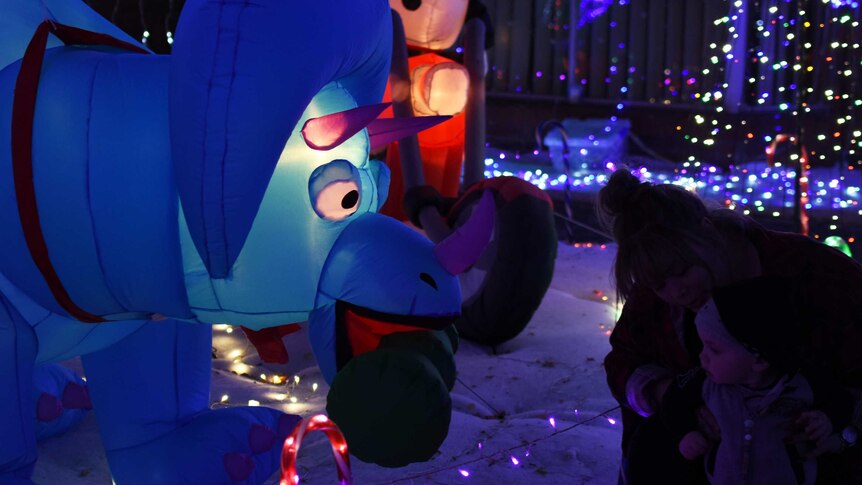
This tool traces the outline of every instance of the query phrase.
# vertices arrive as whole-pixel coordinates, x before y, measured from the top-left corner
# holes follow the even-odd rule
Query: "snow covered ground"
[[[433,460],[398,469],[388,469],[352,460],[354,480],[356,484],[509,484],[520,483],[575,484],[584,483],[607,484],[616,482],[621,431],[617,406],[607,388],[601,361],[609,349],[607,337],[615,317],[614,296],[609,277],[615,246],[572,246],[560,243],[553,283],[528,327],[518,337],[494,349],[463,341],[456,357],[459,374],[453,394],[454,411],[448,437]],[[291,363],[281,367],[261,367],[252,347],[242,338],[241,332],[219,325],[214,331],[213,406],[245,405],[250,400],[307,417],[324,411],[327,387],[314,364],[301,332],[285,337],[291,350]],[[34,480],[39,484],[111,484],[111,480],[92,413],[64,436],[41,442]],[[304,441],[298,459],[301,484],[336,484],[336,472],[328,442],[321,433],[313,433]],[[278,484],[277,474],[266,483]]]

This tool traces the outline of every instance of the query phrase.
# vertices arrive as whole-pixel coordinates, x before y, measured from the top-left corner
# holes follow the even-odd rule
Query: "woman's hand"
[[[715,442],[719,441],[721,436],[718,422],[710,410],[706,406],[702,406],[697,409],[696,413],[698,424],[698,429],[708,440]]]
[[[843,445],[841,438],[838,434],[833,434],[833,427],[831,421],[825,413],[815,410],[801,413],[794,423],[796,428],[796,434],[790,440],[794,442],[807,441],[811,442],[811,449],[804,454],[806,458],[815,458],[821,455],[829,453],[837,453],[841,452]]]
[[[840,436],[837,434],[832,434],[816,442],[816,446],[810,451],[804,454],[806,458],[815,458],[828,453],[840,453],[843,448],[843,443]]]
[[[649,384],[649,390],[648,394],[654,409],[659,409],[666,391],[673,381],[673,377],[668,377],[664,378],[658,379]]]
[[[702,434],[698,431],[693,431],[686,434],[681,440],[679,444],[679,452],[688,460],[693,460],[705,454],[709,448],[710,444],[709,440]]]
[[[808,440],[815,442],[819,442],[832,434],[833,428],[831,421],[827,415],[819,410],[802,412],[795,422],[797,427]]]

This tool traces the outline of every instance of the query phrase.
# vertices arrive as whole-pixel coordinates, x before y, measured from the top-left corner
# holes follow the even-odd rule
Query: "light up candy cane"
[[[806,206],[809,202],[808,189],[808,163],[809,157],[807,149],[805,145],[801,145],[801,153],[797,175],[796,193],[794,199],[796,206],[795,211],[798,216],[800,231],[803,235],[808,235],[809,231],[809,218]],[[768,166],[775,166],[774,157],[778,144],[785,142],[789,142],[793,145],[798,145],[797,137],[787,134],[778,134],[766,150]]]
[[[535,136],[539,150],[541,150],[548,133],[555,129],[560,132],[562,145],[562,160],[565,173],[564,192],[564,203],[567,219],[564,224],[567,236],[567,242],[572,243],[574,238],[570,223],[574,218],[570,192],[572,171],[569,159],[569,136],[564,126],[561,122],[554,120],[546,120],[539,124],[535,131]]]
[[[298,485],[300,481],[296,468],[296,459],[303,437],[308,433],[319,430],[326,434],[330,442],[338,470],[339,484],[344,485],[352,485],[352,480],[347,443],[343,435],[335,423],[326,416],[319,414],[305,420],[299,425],[294,430],[285,440],[282,452],[280,485]]]

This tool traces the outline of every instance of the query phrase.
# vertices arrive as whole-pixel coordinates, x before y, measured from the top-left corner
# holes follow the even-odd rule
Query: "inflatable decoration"
[[[457,340],[451,327],[460,310],[460,292],[456,272],[475,262],[491,235],[494,214],[488,197],[466,228],[436,245],[393,219],[375,213],[387,197],[388,169],[368,152],[440,120],[377,120],[391,56],[391,13],[384,0],[333,0],[313,2],[188,0],[181,15],[172,56],[154,56],[131,41],[69,25],[45,1],[38,22],[22,7],[31,28],[18,59],[0,69],[0,221],[0,386],[0,482],[27,482],[36,459],[37,398],[32,386],[34,366],[82,355],[90,393],[68,401],[83,408],[92,403],[113,477],[117,483],[261,483],[278,470],[282,443],[300,419],[263,406],[209,409],[212,322],[238,324],[257,330],[307,320],[314,353],[331,387],[327,407],[358,458],[397,466],[431,457],[447,434],[451,408],[448,391],[454,378],[453,354]],[[20,0],[1,0],[3,14],[24,5]],[[381,431],[365,433],[370,422]],[[391,409],[401,418],[388,422]]]
[[[466,111],[470,90],[470,74],[465,66],[434,52],[450,48],[459,36],[468,14],[468,0],[434,0],[419,2],[390,0],[390,5],[402,20],[407,46],[420,54],[410,56],[407,61],[409,73],[405,75],[405,87],[397,89],[395,111],[400,103],[405,105],[405,113],[397,113],[401,116],[451,115],[451,119],[423,132],[418,138],[424,182],[434,187],[445,197],[457,197],[464,159],[466,128]],[[409,217],[402,209],[401,202],[405,189],[411,187],[410,172],[413,168],[409,162],[406,167],[402,167],[400,144],[393,144],[386,154],[386,162],[392,171],[391,196],[380,212],[405,220]],[[387,88],[384,99],[393,99],[391,88]],[[408,180],[403,182],[402,171]]]
[[[852,252],[848,243],[840,236],[835,235],[831,235],[824,239],[823,243],[828,246],[832,247],[840,251],[849,257],[852,257]]]
[[[429,51],[438,51],[448,49],[455,43],[464,24],[468,8],[469,0],[426,0],[422,1],[408,0],[390,0],[390,6],[397,11],[402,20],[407,42],[409,46]]]
[[[136,43],[133,39],[98,14],[77,1],[44,0],[37,2],[29,0],[3,0],[0,5],[0,69],[21,58],[37,26],[48,16],[63,18],[67,22],[91,31],[106,33],[130,43]],[[56,364],[44,363],[34,366],[32,394],[36,405],[36,439],[40,440],[61,434],[82,419],[91,407],[86,383],[72,371]],[[62,45],[58,38],[48,38],[47,47]]]
[[[453,118],[414,137],[406,138],[388,150],[386,160],[393,174],[390,198],[382,211],[421,226],[433,241],[441,241],[454,229],[465,223],[485,189],[493,195],[497,214],[493,240],[476,264],[459,276],[462,289],[462,315],[455,324],[461,336],[484,344],[495,345],[514,338],[524,329],[541,302],[552,278],[557,246],[557,237],[551,201],[547,194],[526,181],[511,177],[484,180],[486,49],[494,42],[487,9],[477,0],[428,0],[421,2],[390,0],[390,5],[403,21],[396,25],[390,88],[386,95],[392,97],[394,116],[404,118],[432,114],[449,114]],[[450,48],[463,28],[464,66],[432,52],[408,57],[407,47],[424,51]],[[463,188],[460,183],[463,165]]]
[[[468,84],[468,75],[464,66],[432,52],[409,57],[408,64],[410,70],[412,111],[415,116],[450,115],[451,119],[421,133],[418,137],[419,148],[422,160],[422,171],[426,183],[434,187],[445,197],[458,197],[461,173],[464,160],[465,130],[465,117],[464,108],[467,102]],[[405,184],[402,174],[403,170],[399,149],[400,144],[394,144],[386,151],[386,164],[391,169],[390,197],[381,209],[382,213],[404,220],[409,219],[402,207],[401,201],[403,197]],[[391,100],[391,89],[387,88],[384,99]]]
[[[301,423],[285,440],[282,451],[281,472],[280,485],[296,485],[301,481],[296,468],[297,455],[304,437],[308,432],[321,431],[325,433],[330,443],[338,472],[339,485],[352,485],[352,476],[346,440],[336,424],[324,415],[315,415]]]

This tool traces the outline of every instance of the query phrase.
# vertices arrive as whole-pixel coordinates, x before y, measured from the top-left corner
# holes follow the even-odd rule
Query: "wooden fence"
[[[823,93],[830,89],[839,97],[860,92],[856,79],[862,75],[862,26],[862,7],[835,7],[833,3],[848,3],[842,0],[613,0],[606,11],[588,21],[591,11],[582,11],[581,5],[601,5],[604,1],[561,0],[484,0],[496,31],[495,46],[488,51],[490,71],[488,86],[490,93],[546,96],[563,99],[585,99],[690,106],[703,102],[705,93],[721,92],[722,104],[732,110],[773,109],[805,102],[812,105],[825,101]],[[136,38],[142,39],[146,30],[148,47],[159,53],[170,52],[169,35],[174,29],[185,0],[85,0],[89,5]],[[793,70],[795,56],[799,56],[804,69]],[[808,20],[812,27],[806,30],[798,19]]]
[[[705,93],[721,91],[722,103],[732,108],[773,107],[793,103],[797,85],[813,86],[818,94],[822,86],[835,84],[838,92],[853,92],[855,76],[845,76],[836,66],[847,64],[859,70],[859,49],[842,49],[838,59],[823,53],[837,40],[858,44],[862,38],[862,28],[852,25],[860,19],[860,9],[837,8],[820,0],[616,0],[599,16],[578,26],[579,19],[586,18],[590,12],[579,12],[580,0],[485,0],[496,27],[496,45],[488,52],[490,71],[488,82],[489,92],[669,104],[701,104]],[[811,64],[813,71],[793,68],[794,60],[799,54],[804,67]],[[851,17],[847,22],[828,22],[837,15]],[[799,18],[811,22],[814,28],[803,29]],[[800,18],[799,9],[807,10]]]

